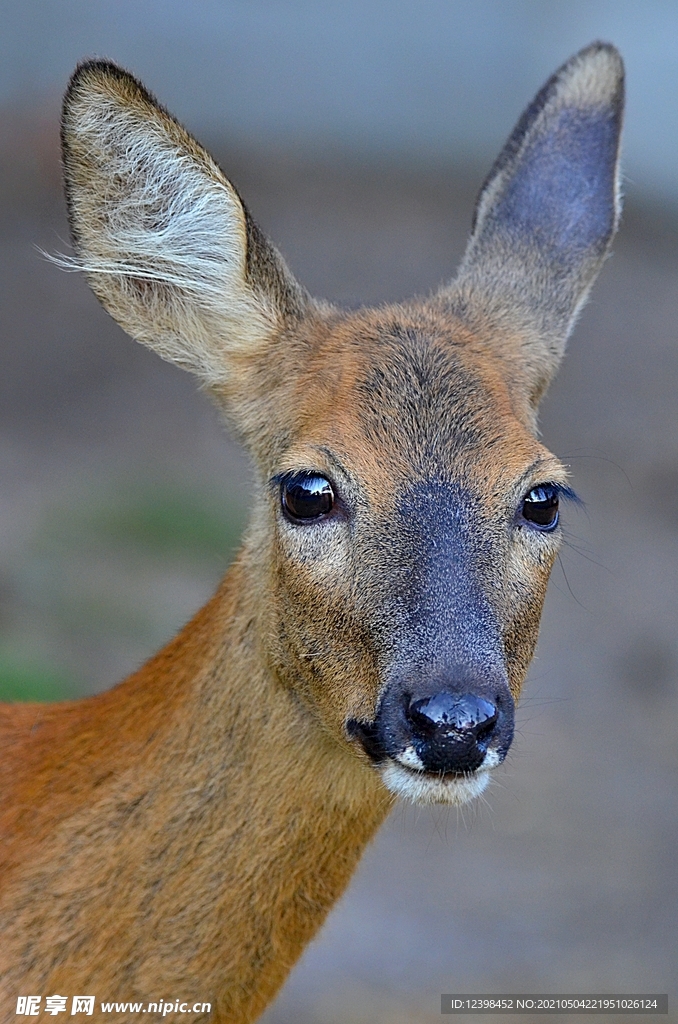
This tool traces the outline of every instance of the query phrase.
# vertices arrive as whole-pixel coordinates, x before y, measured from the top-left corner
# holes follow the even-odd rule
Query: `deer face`
[[[563,467],[535,438],[525,409],[506,383],[506,368],[455,314],[424,306],[350,315],[332,326],[311,363],[306,384],[278,396],[277,416],[285,446],[269,475],[270,527],[272,531],[271,613],[278,671],[338,738],[346,737],[380,772],[389,789],[417,800],[461,801],[480,791],[506,754],[512,739],[514,703],[533,653],[548,576],[560,542],[558,500],[566,487]],[[315,362],[324,370],[314,379]]]

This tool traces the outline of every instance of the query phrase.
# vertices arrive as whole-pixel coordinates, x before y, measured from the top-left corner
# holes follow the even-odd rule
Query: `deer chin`
[[[495,751],[489,751],[482,766],[474,772],[462,775],[452,774],[435,774],[424,770],[414,750],[410,747],[397,756],[397,759],[390,759],[378,767],[383,781],[390,791],[400,798],[416,804],[426,804],[443,803],[459,806],[469,802],[482,794],[489,784],[491,770],[501,761]]]

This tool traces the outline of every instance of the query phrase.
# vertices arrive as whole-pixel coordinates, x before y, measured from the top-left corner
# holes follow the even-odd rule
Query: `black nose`
[[[442,692],[426,698],[409,700],[405,712],[412,734],[416,749],[427,770],[463,773],[476,770],[482,763],[499,719],[499,711],[493,703],[472,693],[460,694]]]

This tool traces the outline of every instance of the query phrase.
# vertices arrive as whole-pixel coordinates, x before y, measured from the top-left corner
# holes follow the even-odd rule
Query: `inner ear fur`
[[[283,259],[257,227],[235,189],[211,157],[132,75],[108,61],[92,61],[81,64],[72,77],[63,103],[62,148],[67,202],[76,258],[62,261],[85,272],[95,294],[124,330],[168,360],[192,370],[207,384],[217,386],[228,381],[230,358],[249,354],[267,344],[290,320],[304,316],[309,299],[286,268]]]
[[[536,406],[560,363],[569,334],[609,251],[619,220],[621,207],[619,157],[624,95],[624,68],[618,51],[610,44],[594,43],[571,58],[551,77],[524,112],[495,163],[478,197],[472,234],[456,280],[440,294],[508,359],[523,379],[529,401]]]

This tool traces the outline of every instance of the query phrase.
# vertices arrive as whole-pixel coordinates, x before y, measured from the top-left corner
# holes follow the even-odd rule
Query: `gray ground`
[[[545,403],[542,424],[546,443],[569,463],[587,510],[567,512],[570,541],[555,571],[512,756],[483,804],[463,812],[398,808],[368,852],[352,887],[266,1017],[268,1024],[438,1021],[440,992],[667,992],[677,1000],[677,904],[678,527],[678,225],[661,211],[630,204],[622,234],[573,338],[564,368]],[[246,512],[248,470],[192,381],[135,345],[103,314],[81,280],[53,269],[34,248],[63,249],[67,235],[59,193],[55,124],[16,111],[2,115],[0,153],[0,686],[8,696],[69,694],[109,685],[151,653],[207,597],[222,572]],[[296,274],[313,292],[350,304],[396,299],[427,290],[451,275],[468,231],[475,183],[452,169],[354,166],[335,156],[324,165],[276,152],[230,154],[215,146],[258,219],[283,250]]]

